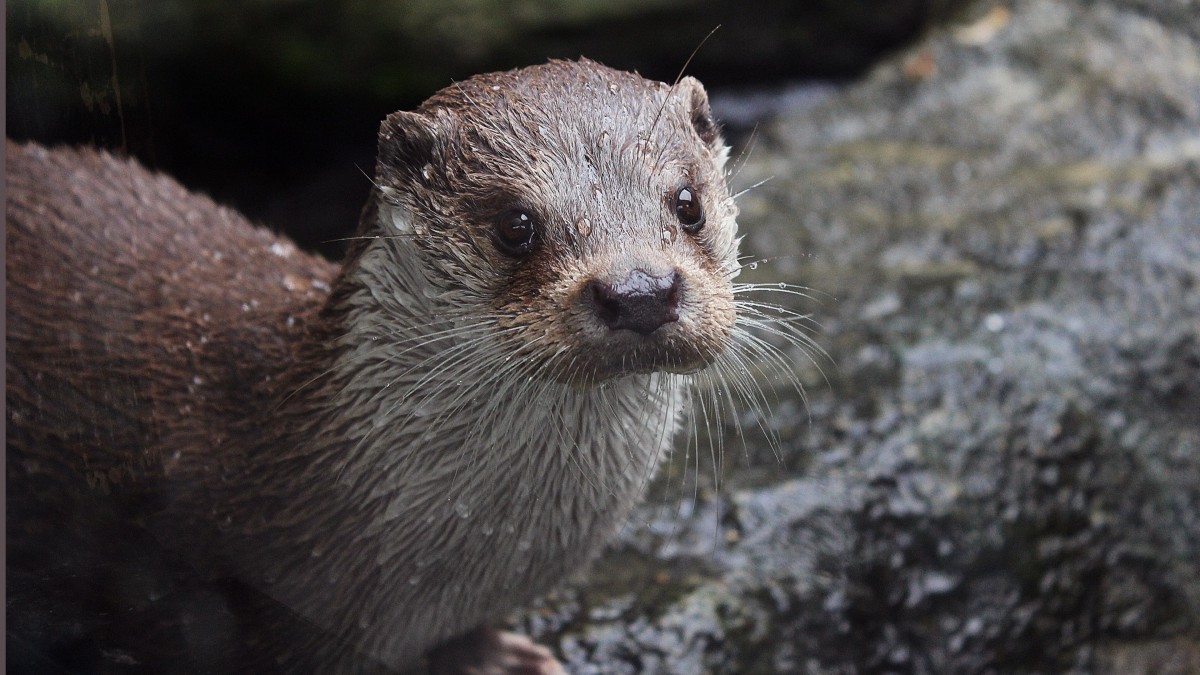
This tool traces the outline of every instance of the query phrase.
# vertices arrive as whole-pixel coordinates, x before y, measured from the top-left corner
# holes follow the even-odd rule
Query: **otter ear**
[[[360,217],[359,234],[364,237],[378,233],[380,226],[388,233],[412,233],[415,222],[402,196],[413,193],[415,185],[428,182],[428,177],[434,174],[425,168],[434,163],[441,142],[440,128],[436,120],[414,112],[398,111],[387,116],[382,122],[378,133],[376,175],[372,195]]]
[[[433,162],[440,136],[438,122],[418,113],[405,111],[397,111],[387,116],[380,125],[378,140],[377,178],[386,186],[415,179],[421,176],[423,167]]]
[[[692,76],[681,78],[677,86],[682,89],[685,103],[688,107],[691,123],[696,132],[704,143],[715,149],[723,145],[719,126],[713,118],[707,94],[702,84]]]

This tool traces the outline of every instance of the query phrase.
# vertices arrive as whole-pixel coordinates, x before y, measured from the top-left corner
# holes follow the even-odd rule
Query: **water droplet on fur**
[[[609,83],[608,89],[610,93],[615,94],[619,93],[619,86],[615,83]]]
[[[454,505],[454,509],[457,514],[460,518],[466,519],[470,517],[471,512],[470,508],[465,502],[459,502]]]
[[[416,586],[420,581],[420,577],[417,575],[412,575],[408,580],[409,585]]]
[[[421,173],[422,177],[426,180],[430,179],[432,172],[432,168],[430,164],[425,164],[422,168]]]
[[[521,539],[517,544],[517,549],[522,552],[529,551],[532,546],[532,542],[526,539]]]
[[[589,237],[592,231],[592,224],[589,218],[585,216],[579,218],[575,223],[575,227],[581,236],[585,237]]]
[[[482,532],[484,536],[491,536],[494,532],[494,527],[489,524],[482,527]]]
[[[677,236],[677,228],[672,225],[667,225],[662,228],[661,235],[663,243],[670,244],[674,242]]]
[[[785,282],[780,282],[779,284],[778,282],[778,287],[781,289],[786,289],[787,285]]]
[[[753,262],[748,265],[748,268],[752,270],[756,270],[758,267],[758,262]]]

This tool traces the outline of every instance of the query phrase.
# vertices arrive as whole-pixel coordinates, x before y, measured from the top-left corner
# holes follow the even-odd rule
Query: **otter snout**
[[[642,335],[649,335],[665,324],[679,320],[678,309],[683,277],[677,269],[657,276],[640,269],[634,269],[623,278],[612,282],[594,279],[588,282],[584,297],[595,315],[605,325],[612,330],[627,329]]]

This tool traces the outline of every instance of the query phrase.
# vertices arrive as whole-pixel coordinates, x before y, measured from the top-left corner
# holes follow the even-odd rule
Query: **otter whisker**
[[[734,161],[734,166],[729,169],[725,172],[727,182],[731,184],[737,178],[748,163],[757,142],[759,127],[759,123],[756,121],[753,126],[750,133]],[[736,200],[736,195],[732,198]]]
[[[723,355],[728,357],[727,362],[732,364],[732,368],[722,368],[717,371],[733,375],[725,381],[733,386],[741,398],[751,404],[751,408],[759,411],[768,410],[770,406],[767,397],[755,378],[748,376],[752,371],[752,364],[744,358],[742,350],[737,347],[744,347],[746,343],[740,343],[735,339]],[[780,440],[774,430],[768,429],[761,415],[755,415],[755,422],[773,448],[779,446]],[[743,333],[734,333],[734,337],[743,337]],[[738,372],[745,375],[738,377]]]
[[[740,197],[755,189],[764,185],[773,180],[774,176],[770,176],[759,181],[733,194],[731,197],[734,201],[738,200]]]
[[[819,301],[808,293],[817,292],[810,288],[793,284],[781,283],[752,283],[734,283],[732,287],[735,295],[741,295],[749,293],[779,293],[798,296],[810,300]],[[780,256],[760,259],[750,264],[758,264],[783,258]]]
[[[399,374],[377,391],[368,401],[381,396],[410,373],[421,372],[421,368],[436,359],[443,359],[423,374],[421,378],[412,384],[400,398],[378,417],[372,429],[365,433],[346,455],[346,460],[335,477],[335,483],[340,480],[346,465],[356,457],[367,442],[382,430],[385,422],[391,422],[396,409],[409,398],[408,392],[419,391],[426,387],[431,380],[454,366],[455,361],[445,357],[457,354],[470,354],[471,347],[489,338],[490,334],[484,333],[473,338],[456,344],[451,349],[449,354],[436,354],[425,358]],[[410,409],[417,410],[428,404],[438,390],[433,389],[424,394]],[[402,424],[407,420],[401,420]]]

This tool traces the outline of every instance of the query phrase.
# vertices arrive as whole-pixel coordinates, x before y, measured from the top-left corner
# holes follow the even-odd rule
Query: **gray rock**
[[[964,25],[948,26],[846,90],[798,100],[796,107],[760,129],[755,147],[735,178],[744,187],[772,178],[741,199],[751,255],[785,255],[743,271],[751,281],[784,280],[816,290],[817,302],[783,296],[768,299],[815,317],[833,365],[795,361],[809,403],[784,387],[762,421],[725,434],[726,458],[715,472],[706,453],[676,462],[608,557],[582,582],[519,621],[561,652],[573,672],[701,673],[1200,672],[1200,7],[1176,1],[1025,0],[1005,6],[980,3]]]

